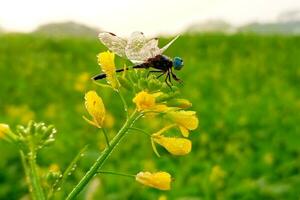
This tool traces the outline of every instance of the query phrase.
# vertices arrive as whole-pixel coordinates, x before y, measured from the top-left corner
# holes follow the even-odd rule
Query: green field
[[[174,157],[164,152],[159,159],[153,152],[149,139],[142,134],[135,133],[129,134],[105,165],[104,169],[134,174],[144,169],[149,171],[162,170],[170,172],[175,178],[171,191],[163,192],[142,186],[131,179],[108,175],[98,176],[82,194],[79,199],[107,199],[111,200],[128,199],[157,199],[163,195],[172,200],[232,199],[300,199],[300,37],[293,36],[222,35],[217,34],[182,36],[165,54],[172,56],[180,55],[184,60],[185,66],[177,75],[184,80],[184,84],[179,86],[183,96],[193,103],[192,109],[197,111],[200,122],[199,128],[191,134],[193,145],[192,153],[183,157]],[[82,147],[89,143],[87,155],[82,159],[74,174],[68,180],[61,193],[69,192],[73,185],[81,178],[105,144],[103,136],[94,128],[88,125],[81,117],[87,113],[84,107],[84,93],[91,89],[96,89],[103,99],[111,118],[108,125],[110,137],[114,135],[124,120],[122,105],[115,93],[92,84],[90,77],[100,72],[95,56],[105,49],[96,38],[49,38],[36,35],[8,34],[0,36],[0,122],[7,123],[13,127],[18,124],[25,124],[31,119],[54,124],[58,130],[56,141],[53,146],[43,149],[37,160],[42,172],[46,173],[50,165],[56,163],[63,170]],[[0,140],[0,199],[10,200],[19,199],[27,195],[28,191],[17,148]],[[137,125],[150,131],[156,130],[159,121],[142,121]],[[212,174],[212,169],[218,165],[221,172]],[[125,61],[118,58],[119,65]],[[211,176],[215,176],[215,181],[211,181]],[[128,102],[133,98],[129,95]]]

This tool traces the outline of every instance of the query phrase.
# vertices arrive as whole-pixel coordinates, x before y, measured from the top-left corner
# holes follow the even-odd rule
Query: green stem
[[[117,134],[112,140],[110,144],[110,146],[106,147],[104,150],[95,162],[84,176],[69,194],[66,200],[70,200],[75,198],[84,188],[102,166],[106,160],[110,155],[115,148],[117,146],[128,130],[140,116],[138,112],[134,111],[133,113],[128,119],[122,127]]]
[[[97,173],[105,174],[109,174],[122,176],[134,178],[135,176],[136,175],[121,173],[109,171],[98,171]]]
[[[128,110],[128,107],[125,99],[121,93],[121,92],[119,89],[117,92],[121,99],[124,107],[124,111],[125,109],[127,120],[129,116]]]
[[[29,188],[29,189],[30,192],[34,191],[32,189],[32,185],[30,184],[31,182],[29,176],[30,178],[29,173],[29,169],[26,162],[26,158],[23,151],[21,149],[20,151],[20,155],[23,168],[25,173],[25,177],[27,184]],[[33,197],[33,194],[32,195]]]
[[[103,133],[105,137],[106,143],[108,147],[110,146],[109,139],[106,132],[104,128],[103,127],[101,128]]]
[[[152,136],[152,135],[145,131],[139,128],[133,127],[131,127],[130,130],[133,130],[138,131],[150,137]]]
[[[35,200],[44,200],[46,199],[42,188],[41,185],[37,170],[37,166],[35,156],[36,158],[36,154],[35,151],[31,151],[31,153],[27,158],[28,163],[24,166],[26,166],[30,167],[26,170],[29,176],[30,186],[29,186],[31,191],[32,197]]]

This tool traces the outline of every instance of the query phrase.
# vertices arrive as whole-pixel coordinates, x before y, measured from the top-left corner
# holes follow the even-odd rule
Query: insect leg
[[[166,73],[167,72],[163,72],[163,73],[156,77],[157,79]]]
[[[180,83],[182,83],[184,82],[180,79],[171,71],[171,72],[173,79]]]
[[[172,88],[169,82],[168,83],[169,76],[170,78],[170,73],[168,71],[165,79],[165,82],[170,88],[172,91]]]
[[[170,84],[173,85],[172,81],[171,80],[170,70],[168,70],[168,79]]]

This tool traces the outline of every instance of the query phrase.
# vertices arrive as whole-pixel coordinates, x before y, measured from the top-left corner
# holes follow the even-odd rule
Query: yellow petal
[[[188,130],[195,130],[198,126],[198,124],[199,122],[195,111],[185,111],[182,110],[178,111],[172,111],[167,114],[172,121],[176,123],[179,127],[181,131],[184,136],[188,136]]]
[[[179,156],[185,155],[191,152],[192,144],[190,140],[183,138],[167,137],[160,135],[158,136],[153,136],[153,140],[157,143],[164,147],[167,151],[174,155]]]
[[[92,117],[94,119],[90,121],[94,122],[98,127],[102,127],[104,119],[105,119],[105,108],[102,100],[101,97],[99,97],[95,91],[90,91],[85,94],[85,105],[88,112]]]
[[[165,172],[158,172],[154,173],[146,172],[139,172],[136,176],[136,181],[147,186],[162,190],[170,190],[171,186],[171,176],[169,173]]]
[[[133,100],[134,103],[136,104],[138,111],[145,111],[145,110],[153,108],[155,105],[155,97],[152,95],[144,91],[142,91],[137,94],[136,95]]]
[[[115,57],[114,53],[107,51],[108,52],[103,52],[98,55],[98,62],[101,67],[102,71],[106,74],[107,77],[106,78],[107,82],[115,89],[116,89],[120,86],[119,85],[116,75],[116,70],[114,60]]]
[[[186,128],[182,126],[179,126],[179,128],[181,132],[184,137],[188,137],[189,135],[189,130]]]

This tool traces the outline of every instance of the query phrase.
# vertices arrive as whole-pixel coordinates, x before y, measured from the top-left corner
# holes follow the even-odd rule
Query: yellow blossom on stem
[[[164,112],[168,110],[168,108],[166,105],[162,104],[156,104],[156,97],[157,97],[162,94],[160,92],[152,94],[149,94],[149,93],[145,91],[140,91],[142,92],[137,93],[135,97],[134,96],[133,101],[136,105],[138,111],[149,111],[160,112]]]
[[[191,141],[185,138],[167,137],[166,137],[161,134],[172,128],[175,126],[176,126],[176,124],[172,124],[163,128],[157,132],[153,134],[152,133],[151,140],[153,149],[155,153],[159,156],[159,155],[156,149],[154,142],[161,145],[162,146],[170,153],[177,156],[181,156],[190,153],[192,146],[192,145]]]
[[[87,122],[99,128],[100,128],[104,125],[103,124],[105,117],[105,108],[102,100],[101,97],[99,97],[95,91],[90,91],[85,94],[85,105],[88,112],[92,117],[92,120],[90,120],[85,117],[84,118]]]
[[[10,133],[10,129],[8,125],[6,124],[0,123],[0,139],[5,137],[5,136],[9,131]]]
[[[180,129],[182,134],[184,137],[188,137],[189,135],[189,130],[195,130],[198,126],[198,119],[195,111],[187,111],[181,110],[179,111],[171,111],[167,113],[167,116],[174,122],[178,125]]]
[[[133,99],[133,102],[136,104],[138,112],[139,111],[141,111],[149,109],[155,106],[155,97],[152,95],[144,91],[142,91],[137,94],[136,95]]]
[[[158,172],[154,173],[146,172],[139,172],[136,176],[136,181],[147,186],[155,188],[161,190],[170,190],[171,188],[171,176],[169,173],[165,172]]]
[[[192,145],[191,141],[185,138],[166,137],[161,135],[157,136],[154,136],[152,137],[153,141],[159,144],[164,147],[167,151],[174,155],[179,156],[185,155],[191,152]]]
[[[103,52],[99,54],[98,55],[98,63],[101,67],[102,71],[106,74],[106,79],[108,83],[113,87],[111,88],[118,89],[119,85],[116,75],[116,69],[114,61],[115,55],[115,54],[108,51],[107,52]]]

